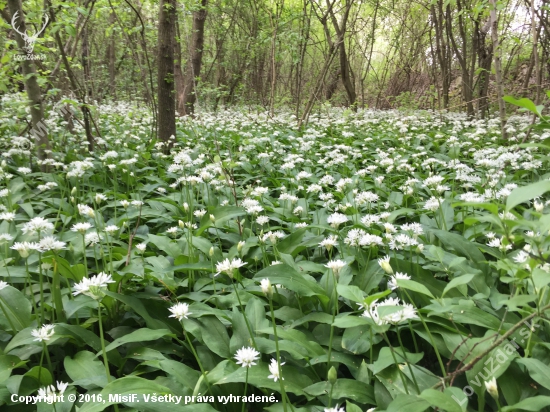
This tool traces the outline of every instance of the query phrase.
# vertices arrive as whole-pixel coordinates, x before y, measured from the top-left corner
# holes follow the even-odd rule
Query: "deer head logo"
[[[37,32],[29,36],[26,29],[25,32],[18,31],[20,30],[16,26],[16,21],[18,17],[18,11],[12,16],[11,24],[14,30],[19,33],[25,42],[25,49],[28,54],[33,54],[34,44],[38,38],[39,35],[43,32],[46,27],[49,20],[48,15],[44,13],[44,24],[42,28]]]

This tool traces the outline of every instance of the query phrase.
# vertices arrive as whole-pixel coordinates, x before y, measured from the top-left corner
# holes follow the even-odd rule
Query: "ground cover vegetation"
[[[188,411],[424,411],[543,410],[550,404],[549,327],[549,230],[548,133],[543,115],[533,126],[533,117],[542,109],[527,101],[508,100],[534,112],[509,117],[504,141],[499,117],[477,120],[460,113],[351,110],[333,108],[313,113],[307,127],[300,129],[293,114],[230,110],[179,119],[169,153],[164,142],[151,138],[152,117],[147,109],[120,103],[98,106],[102,136],[90,153],[75,109],[74,134],[67,132],[65,118],[52,107],[48,121],[51,148],[45,161],[34,157],[34,141],[17,135],[18,116],[3,116],[1,127],[2,156],[0,178],[0,337],[1,345],[0,400],[3,410],[99,411],[103,410]],[[2,98],[3,111],[25,115],[26,99],[11,95]],[[26,406],[12,397],[38,394],[53,401]],[[114,398],[135,393],[148,398]],[[56,393],[65,395],[63,402],[54,402]],[[182,396],[180,403],[170,402],[171,396]]]

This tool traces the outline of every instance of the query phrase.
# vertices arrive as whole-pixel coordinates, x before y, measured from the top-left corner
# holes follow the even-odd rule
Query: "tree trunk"
[[[174,45],[174,51],[175,55],[174,66],[175,88],[176,106],[176,110],[180,116],[185,114],[185,105],[184,98],[185,82],[182,68],[181,64],[182,56],[181,41],[181,37],[179,28],[178,15],[177,10],[175,14],[176,18],[175,27],[177,36]]]
[[[204,42],[204,37],[205,23],[207,15],[207,8],[208,0],[201,0],[199,10],[195,11],[193,15],[193,28],[192,43],[191,58],[188,65],[186,75],[185,97],[184,100],[186,114],[191,115],[194,113],[196,98],[196,85],[200,76],[202,61]]]
[[[506,120],[505,105],[503,99],[504,92],[503,91],[503,84],[501,62],[501,49],[499,45],[498,28],[498,22],[496,12],[496,0],[490,0],[491,8],[490,12],[491,24],[491,35],[493,43],[495,66],[495,70],[496,84],[499,108],[499,112],[501,124],[501,129],[502,137],[506,138],[505,126]]]
[[[37,81],[37,74],[33,60],[22,60],[21,63],[24,79],[25,88],[30,102],[29,103],[33,129],[30,131],[34,135],[37,148],[37,155],[40,160],[45,159],[50,148],[49,141],[46,133],[43,129],[42,121],[43,119],[43,113],[42,96],[40,88]],[[12,17],[17,13],[17,30],[22,33],[26,33],[26,29],[25,20],[21,4],[19,0],[8,0],[8,5]],[[15,37],[18,47],[22,53],[25,51],[25,41],[17,31]]]
[[[176,0],[161,0],[159,7],[158,50],[158,139],[167,143],[166,149],[171,146],[171,136],[176,136],[175,111],[174,80],[174,54],[175,24]]]

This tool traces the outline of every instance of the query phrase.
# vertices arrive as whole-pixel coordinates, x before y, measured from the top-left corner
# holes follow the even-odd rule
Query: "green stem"
[[[383,336],[390,349],[391,354],[399,374],[403,383],[404,388],[407,394],[409,394],[409,392],[408,387],[406,382],[406,378],[403,373],[396,358],[393,346],[392,346],[387,337],[386,333],[383,333]]]
[[[109,368],[108,360],[106,352],[105,347],[104,335],[102,321],[101,308],[101,304],[102,303],[98,302],[98,318],[100,333],[100,338],[104,363],[107,380],[108,384],[111,380],[110,377],[111,379]]]
[[[278,338],[273,306],[272,297],[269,297],[269,302],[272,322],[273,330],[275,338],[275,342],[277,362],[278,368],[279,380],[282,398],[283,404],[283,408],[284,412],[287,412],[286,399],[286,392],[282,380],[283,380],[282,371],[281,360],[279,348]]]
[[[402,350],[403,350],[403,356],[411,374],[412,379],[418,394],[422,393],[421,392],[415,376],[410,363],[406,354],[405,346],[404,346],[400,335],[400,331],[398,325],[397,328],[397,332],[398,340]]]
[[[248,380],[249,371],[249,367],[247,367],[246,370],[246,376],[244,392],[244,396],[246,396],[247,392]],[[244,412],[245,410],[245,408],[246,402],[242,402],[242,407],[241,412]]]
[[[252,330],[247,318],[246,314],[239,295],[235,282],[232,282],[234,287],[234,290],[238,300],[241,311],[251,338],[252,344],[257,351],[257,348]],[[244,290],[244,286],[241,284],[243,287]]]

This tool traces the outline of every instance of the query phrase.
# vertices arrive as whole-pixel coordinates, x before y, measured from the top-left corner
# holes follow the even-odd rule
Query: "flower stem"
[[[277,327],[275,321],[273,305],[272,299],[270,296],[269,301],[270,309],[275,340],[276,353],[278,369],[280,386],[284,412],[287,412],[286,399],[286,392],[284,388],[282,372],[281,361],[278,339],[277,331]]]
[[[245,382],[244,395],[246,398],[248,382],[249,367],[247,367],[246,370],[246,377]],[[245,406],[246,402],[242,402],[242,407],[241,412],[244,412],[245,410]]]
[[[234,290],[238,300],[242,314],[244,319],[251,338],[252,344],[257,351],[257,348],[252,330],[247,318],[246,314],[239,295],[235,282],[232,282],[234,287]],[[244,286],[241,284],[243,287],[244,290]]]
[[[108,384],[111,380],[110,377],[111,379],[109,368],[108,360],[106,352],[105,347],[104,335],[102,322],[101,307],[101,303],[98,302],[98,318],[100,333],[100,338],[104,363],[107,380]]]

